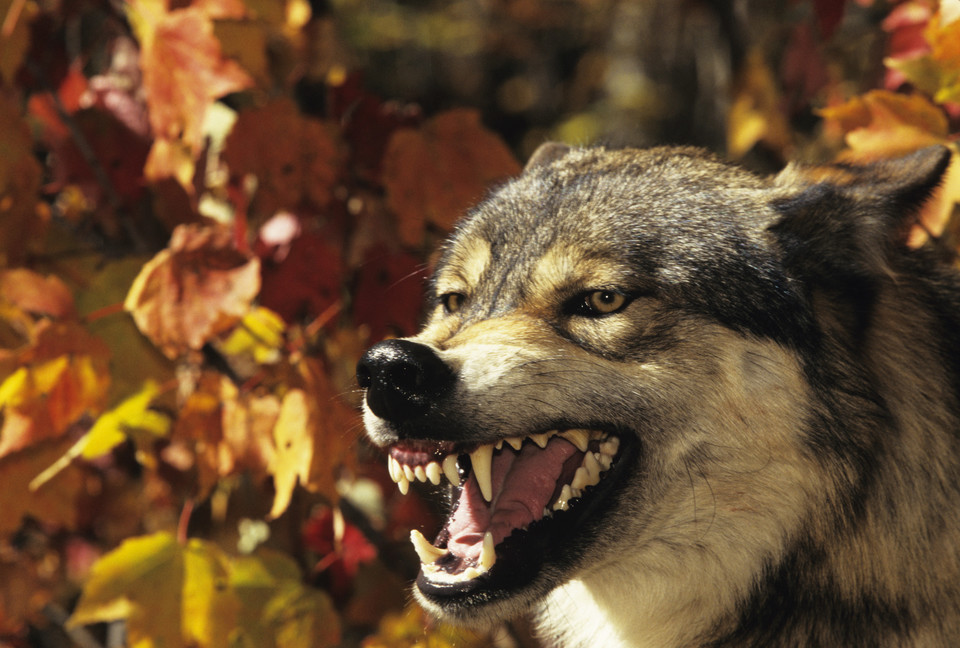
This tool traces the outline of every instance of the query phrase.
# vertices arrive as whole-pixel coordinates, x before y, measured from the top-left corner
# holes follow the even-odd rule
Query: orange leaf
[[[250,87],[253,81],[239,65],[223,57],[210,16],[202,8],[190,7],[168,11],[165,4],[156,0],[129,0],[128,15],[141,45],[140,63],[151,125],[158,142],[178,142],[187,148],[195,160],[203,146],[202,127],[210,104],[224,95]],[[150,179],[156,180],[168,175],[181,179],[187,175],[182,168],[165,166],[162,162],[171,159],[169,155],[151,154]],[[178,163],[183,162],[178,157],[173,159]]]
[[[400,129],[393,134],[384,154],[382,176],[389,206],[397,216],[397,226],[401,241],[412,248],[423,245],[423,234],[428,223],[446,231],[472,205],[479,200],[491,185],[519,172],[521,167],[500,139],[481,125],[478,113],[472,110],[458,109],[438,115],[419,129]]]
[[[233,245],[232,231],[225,227],[204,227],[196,225],[181,225],[174,231],[169,246],[145,265],[135,280],[123,306],[132,314],[139,329],[171,359],[191,349],[200,349],[208,340],[232,326],[248,311],[259,289],[259,261],[253,256],[239,252]]]
[[[883,90],[873,90],[842,105],[822,109],[821,114],[828,122],[827,126],[839,127],[846,132],[846,142],[850,149],[850,156],[862,161],[902,155],[928,145],[945,142],[948,135],[948,121],[943,111],[920,94],[906,95]]]
[[[0,457],[29,446],[45,438],[58,437],[83,416],[97,414],[104,407],[110,382],[109,352],[106,346],[76,323],[54,323],[45,320],[40,322],[35,329],[35,342],[17,356],[20,366],[0,383],[0,407],[3,413],[2,427],[0,431]]]

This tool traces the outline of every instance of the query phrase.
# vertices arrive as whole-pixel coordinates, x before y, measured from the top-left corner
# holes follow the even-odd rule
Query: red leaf
[[[389,250],[383,245],[376,245],[367,251],[364,262],[360,268],[353,311],[355,324],[365,324],[370,327],[370,336],[373,341],[380,340],[389,335],[411,335],[419,324],[423,298],[423,290],[428,268],[416,257],[407,253]]]

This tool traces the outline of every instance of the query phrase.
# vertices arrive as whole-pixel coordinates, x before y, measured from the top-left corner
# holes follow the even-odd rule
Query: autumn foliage
[[[139,0],[41,3],[34,0],[0,0],[0,646],[79,645],[158,647],[484,646],[490,638],[433,624],[409,599],[405,587],[415,570],[407,530],[436,526],[431,509],[417,494],[399,498],[374,450],[362,442],[353,367],[364,348],[382,338],[414,332],[432,251],[461,215],[493,185],[520,171],[517,154],[468,107],[424,113],[417,105],[378,97],[364,85],[364,70],[331,33],[337,17],[319,16],[305,0]],[[743,59],[730,104],[726,152],[733,157],[867,160],[900,154],[935,142],[954,146],[960,112],[960,2],[859,0],[852,2],[807,2],[779,53],[759,46]],[[875,79],[849,78],[831,56],[849,11],[860,11],[879,40]],[[938,197],[925,211],[912,240],[955,250],[960,173],[954,164]]]

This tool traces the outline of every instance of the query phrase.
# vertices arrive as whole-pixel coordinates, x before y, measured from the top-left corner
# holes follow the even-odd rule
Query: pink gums
[[[543,510],[550,502],[566,461],[578,451],[571,443],[555,435],[543,450],[531,443],[525,444],[518,453],[506,447],[492,458],[492,474],[493,498],[489,504],[484,500],[475,476],[471,474],[461,492],[457,506],[447,526],[449,537],[447,547],[452,554],[470,562],[478,561],[486,531],[491,531],[496,546],[516,529],[523,528],[543,517]]]

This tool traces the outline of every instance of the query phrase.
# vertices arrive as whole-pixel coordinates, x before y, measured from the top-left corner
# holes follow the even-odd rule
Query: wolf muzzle
[[[423,415],[434,402],[453,387],[456,379],[455,374],[429,346],[407,340],[395,339],[381,342],[370,348],[359,360],[356,371],[357,380],[360,387],[367,390],[367,405],[374,414],[392,423],[402,423]]]

